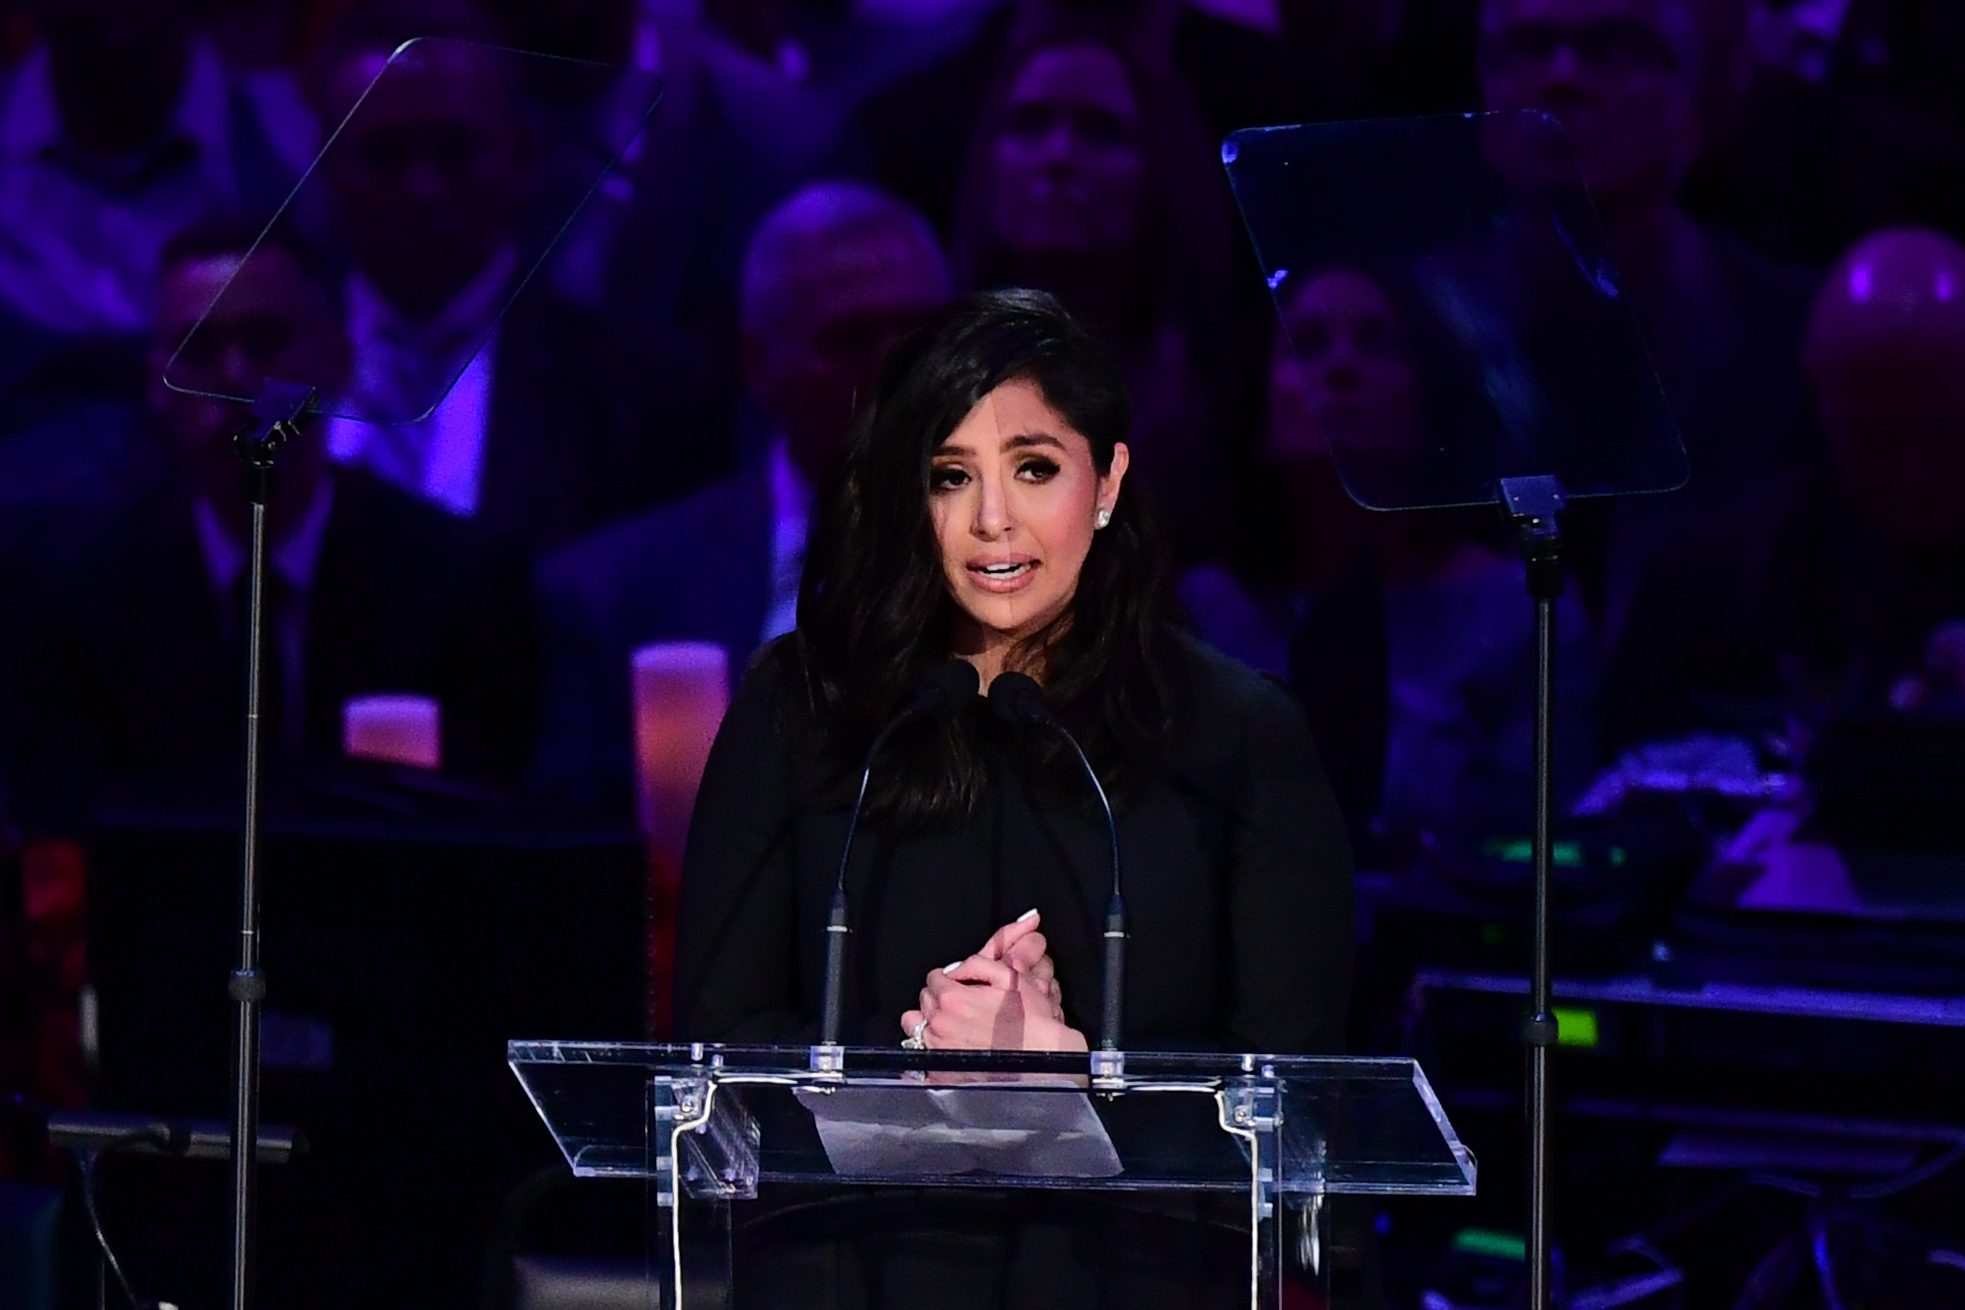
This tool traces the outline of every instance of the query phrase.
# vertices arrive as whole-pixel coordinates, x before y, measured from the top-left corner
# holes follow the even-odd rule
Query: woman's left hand
[[[918,1008],[903,1013],[900,1026],[905,1035],[918,1035],[932,1049],[1082,1051],[1089,1049],[1085,1037],[1049,1013],[1050,1006],[1027,1005],[1028,991],[1020,985],[1018,972],[1006,962],[977,955],[927,975]]]

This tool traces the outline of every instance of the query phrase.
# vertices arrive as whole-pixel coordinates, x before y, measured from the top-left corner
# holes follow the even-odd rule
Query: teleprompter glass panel
[[[165,365],[164,383],[180,392],[239,402],[255,401],[269,380],[317,389],[314,411],[372,424],[407,424],[427,417],[452,390],[526,286],[541,276],[587,202],[621,159],[662,97],[663,81],[656,73],[440,38],[418,38],[388,55],[252,249]],[[265,302],[268,295],[312,293],[311,281],[280,270],[267,275],[261,261],[290,260],[297,253],[341,291],[349,319],[368,322],[372,336],[414,338],[417,349],[387,352],[390,362],[346,359],[329,350],[300,351]]]
[[[1505,112],[1253,129],[1233,133],[1222,146],[1225,166],[1275,302],[1309,410],[1308,439],[1327,449],[1354,500],[1377,510],[1495,503],[1501,479],[1554,475],[1570,498],[1671,490],[1687,480],[1687,460],[1622,282],[1564,132],[1554,117],[1536,112]]]

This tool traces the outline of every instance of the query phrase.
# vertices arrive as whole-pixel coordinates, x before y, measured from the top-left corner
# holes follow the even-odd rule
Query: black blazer
[[[634,649],[658,641],[710,641],[724,646],[734,683],[759,643],[771,596],[771,504],[766,471],[760,466],[677,502],[596,532],[548,556],[538,567],[536,585],[546,669],[537,781],[559,800],[624,819],[632,817],[633,755],[629,662]]]
[[[1124,1042],[1135,1049],[1196,1048],[1322,1053],[1341,1050],[1352,961],[1353,887],[1346,833],[1301,711],[1287,690],[1198,642],[1182,640],[1179,672],[1184,686],[1175,730],[1117,802],[1129,931]],[[683,1040],[810,1042],[817,1032],[827,912],[851,794],[839,799],[835,768],[792,746],[812,725],[790,672],[790,642],[778,644],[745,679],[717,737],[699,794],[685,856],[677,941],[676,1030]],[[979,701],[972,709],[991,778],[975,814],[907,835],[877,821],[862,826],[847,877],[852,916],[844,1036],[848,1042],[890,1046],[903,1036],[898,1023],[932,969],[974,953],[996,928],[1038,907],[1072,1026],[1095,1038],[1100,991],[1100,936],[1110,880],[1105,830],[1083,793],[1026,773],[1017,744]]]
[[[127,506],[84,523],[36,553],[19,651],[19,804],[25,825],[67,829],[83,821],[95,783],[107,777],[147,776],[227,764],[239,749],[240,666],[197,539],[189,494],[173,480]],[[480,774],[515,773],[530,753],[536,722],[536,658],[521,558],[498,547],[482,530],[360,472],[336,471],[334,496],[309,597],[304,661],[305,745],[328,755],[340,751],[342,705],[350,696],[391,691],[428,695],[440,703],[446,770]]]

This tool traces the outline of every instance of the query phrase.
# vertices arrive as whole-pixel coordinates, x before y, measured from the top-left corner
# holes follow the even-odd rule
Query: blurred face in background
[[[1753,45],[1762,62],[1787,70],[1811,82],[1824,83],[1831,74],[1843,28],[1850,6],[1846,0],[1756,0],[1747,6]]]
[[[416,320],[437,314],[468,286],[510,239],[525,168],[510,59],[474,46],[433,41],[409,49],[361,103],[361,114],[331,147],[323,166],[338,230],[356,264],[399,311]],[[385,66],[387,55],[376,51],[342,60],[327,76],[323,89],[326,122],[339,122]]]
[[[326,293],[286,250],[268,246],[243,263],[243,253],[192,257],[167,266],[161,277],[158,312],[149,353],[148,404],[172,439],[174,454],[202,493],[214,499],[239,495],[241,469],[231,439],[249,418],[249,405],[217,397],[255,397],[266,378],[309,382],[331,395],[346,377],[348,359],[345,339]],[[306,486],[324,465],[324,448],[319,440],[304,440],[281,451],[280,485]]]
[[[1102,45],[1084,44],[1040,50],[1027,61],[1012,83],[1003,126],[991,149],[990,223],[996,239],[1013,251],[1029,254],[1114,254],[1131,250],[1138,236],[1146,180],[1141,107],[1120,56]]]
[[[120,66],[133,67],[158,60],[159,54],[175,55],[175,47],[187,37],[190,25],[183,0],[35,0],[28,6],[37,29],[55,53],[58,62],[74,60],[107,70]]]
[[[1313,276],[1290,304],[1285,319],[1287,339],[1278,338],[1270,373],[1267,454],[1272,463],[1291,468],[1326,464],[1334,456],[1343,465],[1416,459],[1422,442],[1421,380],[1413,364],[1407,335],[1388,300],[1374,279],[1353,270],[1331,269]]]
[[[821,481],[843,455],[855,401],[873,387],[880,363],[890,347],[948,299],[951,281],[943,257],[924,227],[894,223],[838,232],[809,233],[786,261],[774,301],[779,308],[771,318],[746,330],[743,346],[747,386],[788,441],[795,466],[811,481]]]
[[[35,0],[29,10],[47,46],[63,124],[87,146],[112,153],[141,147],[174,116],[183,81],[189,24],[182,0]]]
[[[1490,110],[1539,110],[1553,113],[1563,124],[1586,182],[1599,206],[1611,211],[1669,200],[1698,152],[1700,140],[1691,79],[1667,27],[1662,6],[1673,0],[1486,0],[1481,13],[1480,66],[1486,106]]]

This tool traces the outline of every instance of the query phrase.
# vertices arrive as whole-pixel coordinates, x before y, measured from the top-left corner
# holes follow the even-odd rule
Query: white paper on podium
[[[1058,1090],[1036,1091],[998,1085],[847,1087],[827,1092],[808,1087],[795,1090],[798,1101],[812,1114],[834,1172],[842,1176],[943,1176],[974,1173],[1071,1178],[1111,1177],[1123,1171],[1121,1162],[1087,1095],[1071,1081],[1051,1081]]]

